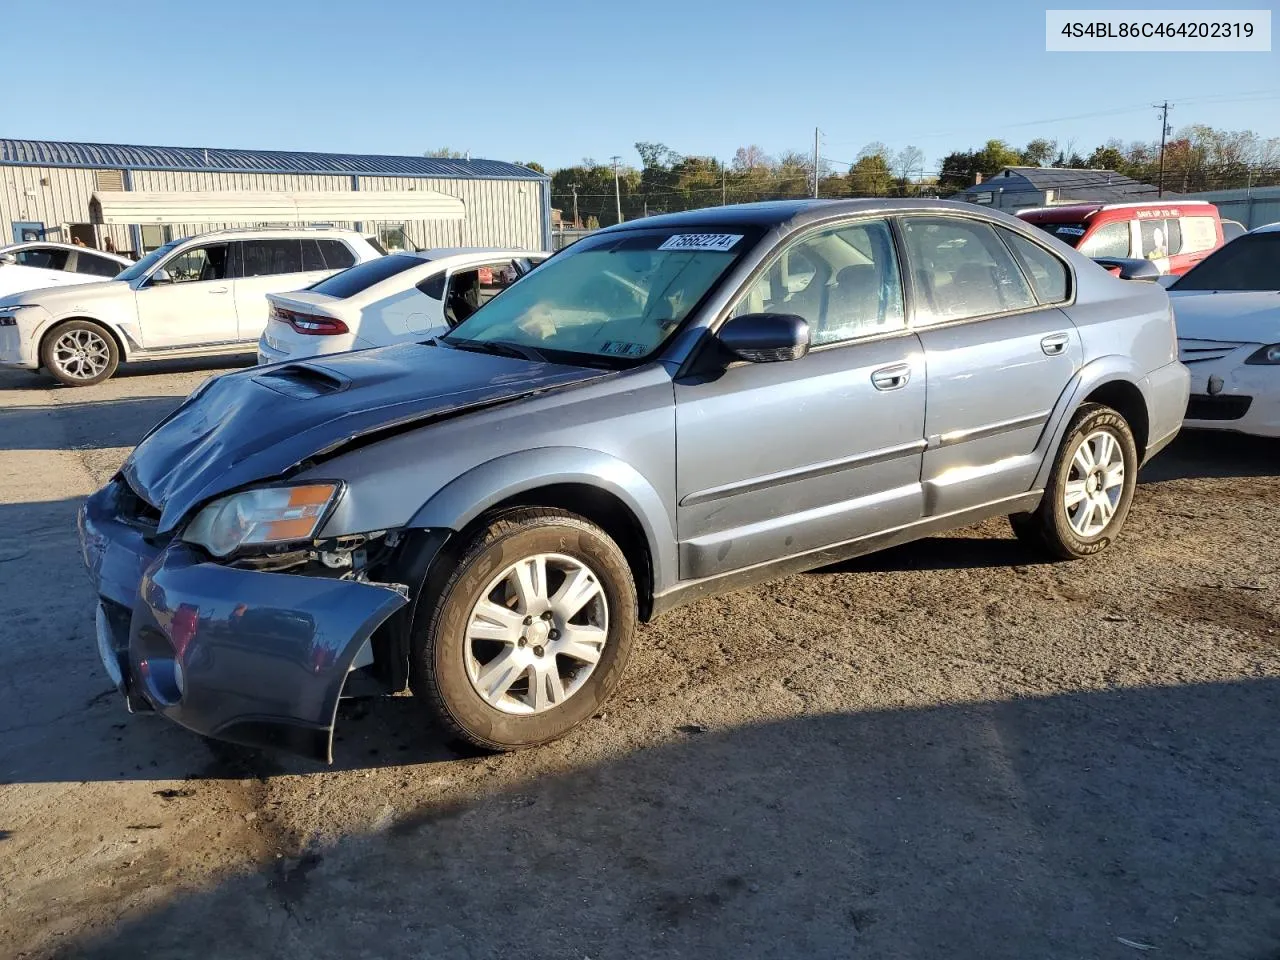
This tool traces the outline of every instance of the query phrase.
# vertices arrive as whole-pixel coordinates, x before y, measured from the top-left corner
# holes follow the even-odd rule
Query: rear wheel
[[[1057,454],[1040,506],[1032,513],[1011,516],[1011,525],[1018,538],[1062,560],[1080,558],[1101,552],[1115,539],[1125,522],[1134,493],[1138,463],[1137,445],[1127,421],[1117,411],[1099,404],[1086,404],[1076,413]]]
[[[88,386],[102,382],[113,375],[119,365],[119,352],[113,337],[99,324],[86,320],[74,320],[59,325],[47,334],[41,344],[40,353],[41,365],[58,381],[69,386]]]
[[[411,677],[413,689],[447,730],[480,748],[506,750],[539,744],[559,737],[596,712],[616,687],[628,658],[637,619],[636,591],[629,565],[620,549],[603,531],[579,517],[556,509],[526,508],[499,515],[465,546],[454,570],[435,598],[423,598],[432,611],[413,639]]]

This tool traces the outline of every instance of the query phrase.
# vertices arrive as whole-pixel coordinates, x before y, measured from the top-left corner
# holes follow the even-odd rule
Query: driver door
[[[228,273],[228,243],[214,243],[185,248],[163,262],[135,293],[140,328],[143,345],[147,350],[189,348],[231,342],[237,339],[237,314]]]

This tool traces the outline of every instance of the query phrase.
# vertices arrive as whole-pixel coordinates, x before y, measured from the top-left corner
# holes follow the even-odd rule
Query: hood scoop
[[[276,392],[294,399],[308,399],[340,392],[352,385],[350,380],[331,371],[305,364],[287,364],[252,378],[258,383]]]

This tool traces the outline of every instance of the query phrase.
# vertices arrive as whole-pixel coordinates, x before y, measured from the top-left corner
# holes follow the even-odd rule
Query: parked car
[[[1197,201],[1169,201],[1114,204],[1076,204],[1021,210],[1018,216],[1077,249],[1089,258],[1140,258],[1152,261],[1163,274],[1181,275],[1225,242],[1217,207],[1210,203]]]
[[[623,674],[637,622],[708,594],[857,555],[998,515],[1010,515],[1016,534],[1054,558],[1089,557],[1113,543],[1126,520],[1139,468],[1177,434],[1187,400],[1188,372],[1178,361],[1169,299],[1159,285],[1118,280],[1067,246],[1009,216],[963,204],[918,199],[757,203],[646,218],[585,236],[437,339],[232,372],[210,380],[138,445],[115,478],[86,502],[78,520],[85,559],[97,588],[98,646],[107,670],[137,710],[148,708],[205,735],[330,758],[335,706],[345,687],[413,688],[448,731],[486,749],[520,748],[557,737],[597,711]]]
[[[271,315],[258,347],[258,363],[264,364],[428,338],[446,332],[551,254],[499,249],[459,249],[455,248],[393,254],[378,260],[362,263],[298,292],[268,295]]]
[[[224,230],[170,241],[107,281],[15,294],[0,298],[0,364],[47,371],[64,385],[81,386],[96,384],[112,376],[121,362],[253,352],[267,321],[267,294],[305,286],[357,263],[379,258],[380,252],[358,233],[331,229]]]
[[[75,245],[41,241],[0,246],[0,296],[51,287],[99,282],[105,278],[111,278],[132,265],[132,261],[122,256]]]
[[[1256,229],[1227,245],[1176,281],[1168,291],[1174,306],[1180,356],[1191,372],[1191,396],[1185,422],[1188,427],[1229,431],[1280,438],[1280,223]]]

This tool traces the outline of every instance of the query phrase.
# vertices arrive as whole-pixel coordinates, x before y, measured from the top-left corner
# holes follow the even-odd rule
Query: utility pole
[[[727,167],[722,163],[722,206],[727,204]]]
[[[813,162],[813,191],[812,196],[818,199],[819,191],[819,143],[820,131],[818,127],[815,127],[814,139]]]
[[[579,184],[573,183],[571,186],[573,197],[573,222],[575,230],[580,228],[580,227],[577,189],[578,190]]]
[[[617,223],[623,223],[620,199],[619,166],[620,156],[615,155],[611,157],[615,181],[615,196]]]
[[[1166,99],[1165,103],[1153,105],[1162,111],[1162,127],[1159,158],[1158,191],[1158,198],[1163,197],[1165,151],[1166,139],[1169,131],[1168,118],[1169,104]]]

